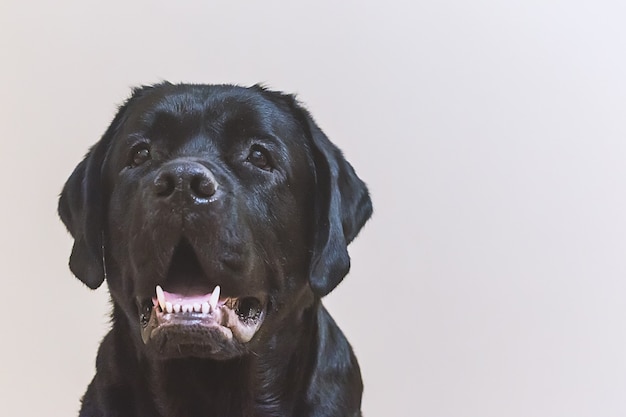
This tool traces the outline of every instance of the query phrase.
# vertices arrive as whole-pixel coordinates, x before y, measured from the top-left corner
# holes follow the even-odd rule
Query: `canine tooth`
[[[168,313],[172,313],[173,309],[173,307],[171,303],[170,302],[166,302],[165,304],[166,310]]]
[[[156,293],[159,305],[163,311],[164,309],[165,311],[166,305],[165,298],[163,290],[158,284],[156,287]]]
[[[204,302],[201,307],[201,310],[203,314],[207,314],[209,313],[211,308],[208,302]]]
[[[175,313],[179,313],[181,310],[181,305],[179,304],[174,304],[173,307],[173,309]]]
[[[220,287],[218,286],[216,286],[209,300],[209,303],[212,309],[216,309],[217,308],[217,304],[219,300],[220,292]]]
[[[202,306],[201,308],[201,304],[197,303],[193,305],[193,311],[196,312],[201,312]]]

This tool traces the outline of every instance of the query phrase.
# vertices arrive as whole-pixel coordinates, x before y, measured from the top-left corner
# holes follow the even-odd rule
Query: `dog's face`
[[[118,113],[111,126],[70,177],[60,198],[59,213],[75,239],[70,268],[88,286],[96,289],[106,277],[114,304],[122,313],[139,348],[162,358],[194,356],[225,359],[260,350],[279,328],[296,326],[302,312],[339,283],[350,267],[346,248],[372,211],[367,190],[347,162],[292,97],[257,87],[162,85],[138,89]]]

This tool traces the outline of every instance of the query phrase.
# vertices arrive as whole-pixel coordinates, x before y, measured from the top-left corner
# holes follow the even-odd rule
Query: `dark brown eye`
[[[151,158],[150,151],[146,145],[142,143],[142,145],[135,146],[131,152],[131,165],[135,167],[141,165],[146,162]]]
[[[264,149],[257,148],[253,148],[250,152],[246,160],[248,162],[259,168],[267,171],[271,171],[272,169],[268,155]]]

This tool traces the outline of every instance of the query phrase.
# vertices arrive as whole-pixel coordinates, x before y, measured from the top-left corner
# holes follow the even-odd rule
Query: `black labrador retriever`
[[[177,85],[166,83],[135,89],[104,134],[70,176],[60,196],[59,214],[75,241],[69,262],[72,273],[93,290],[107,280],[112,300],[112,327],[101,344],[96,363],[97,371],[82,400],[80,416],[221,417],[256,416],[335,417],[360,416],[362,385],[359,367],[349,343],[322,304],[320,299],[336,287],[351,267],[347,247],[373,212],[368,190],[339,151],[292,96],[255,86],[248,88],[226,85]]]

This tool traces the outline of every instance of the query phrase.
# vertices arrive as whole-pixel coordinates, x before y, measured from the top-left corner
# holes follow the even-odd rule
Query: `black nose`
[[[216,194],[218,185],[211,171],[203,165],[197,162],[186,161],[182,162],[178,161],[172,161],[161,167],[154,181],[154,189],[155,193],[158,197],[165,198],[180,193],[184,196],[193,198],[194,200],[202,202],[207,200]]]

